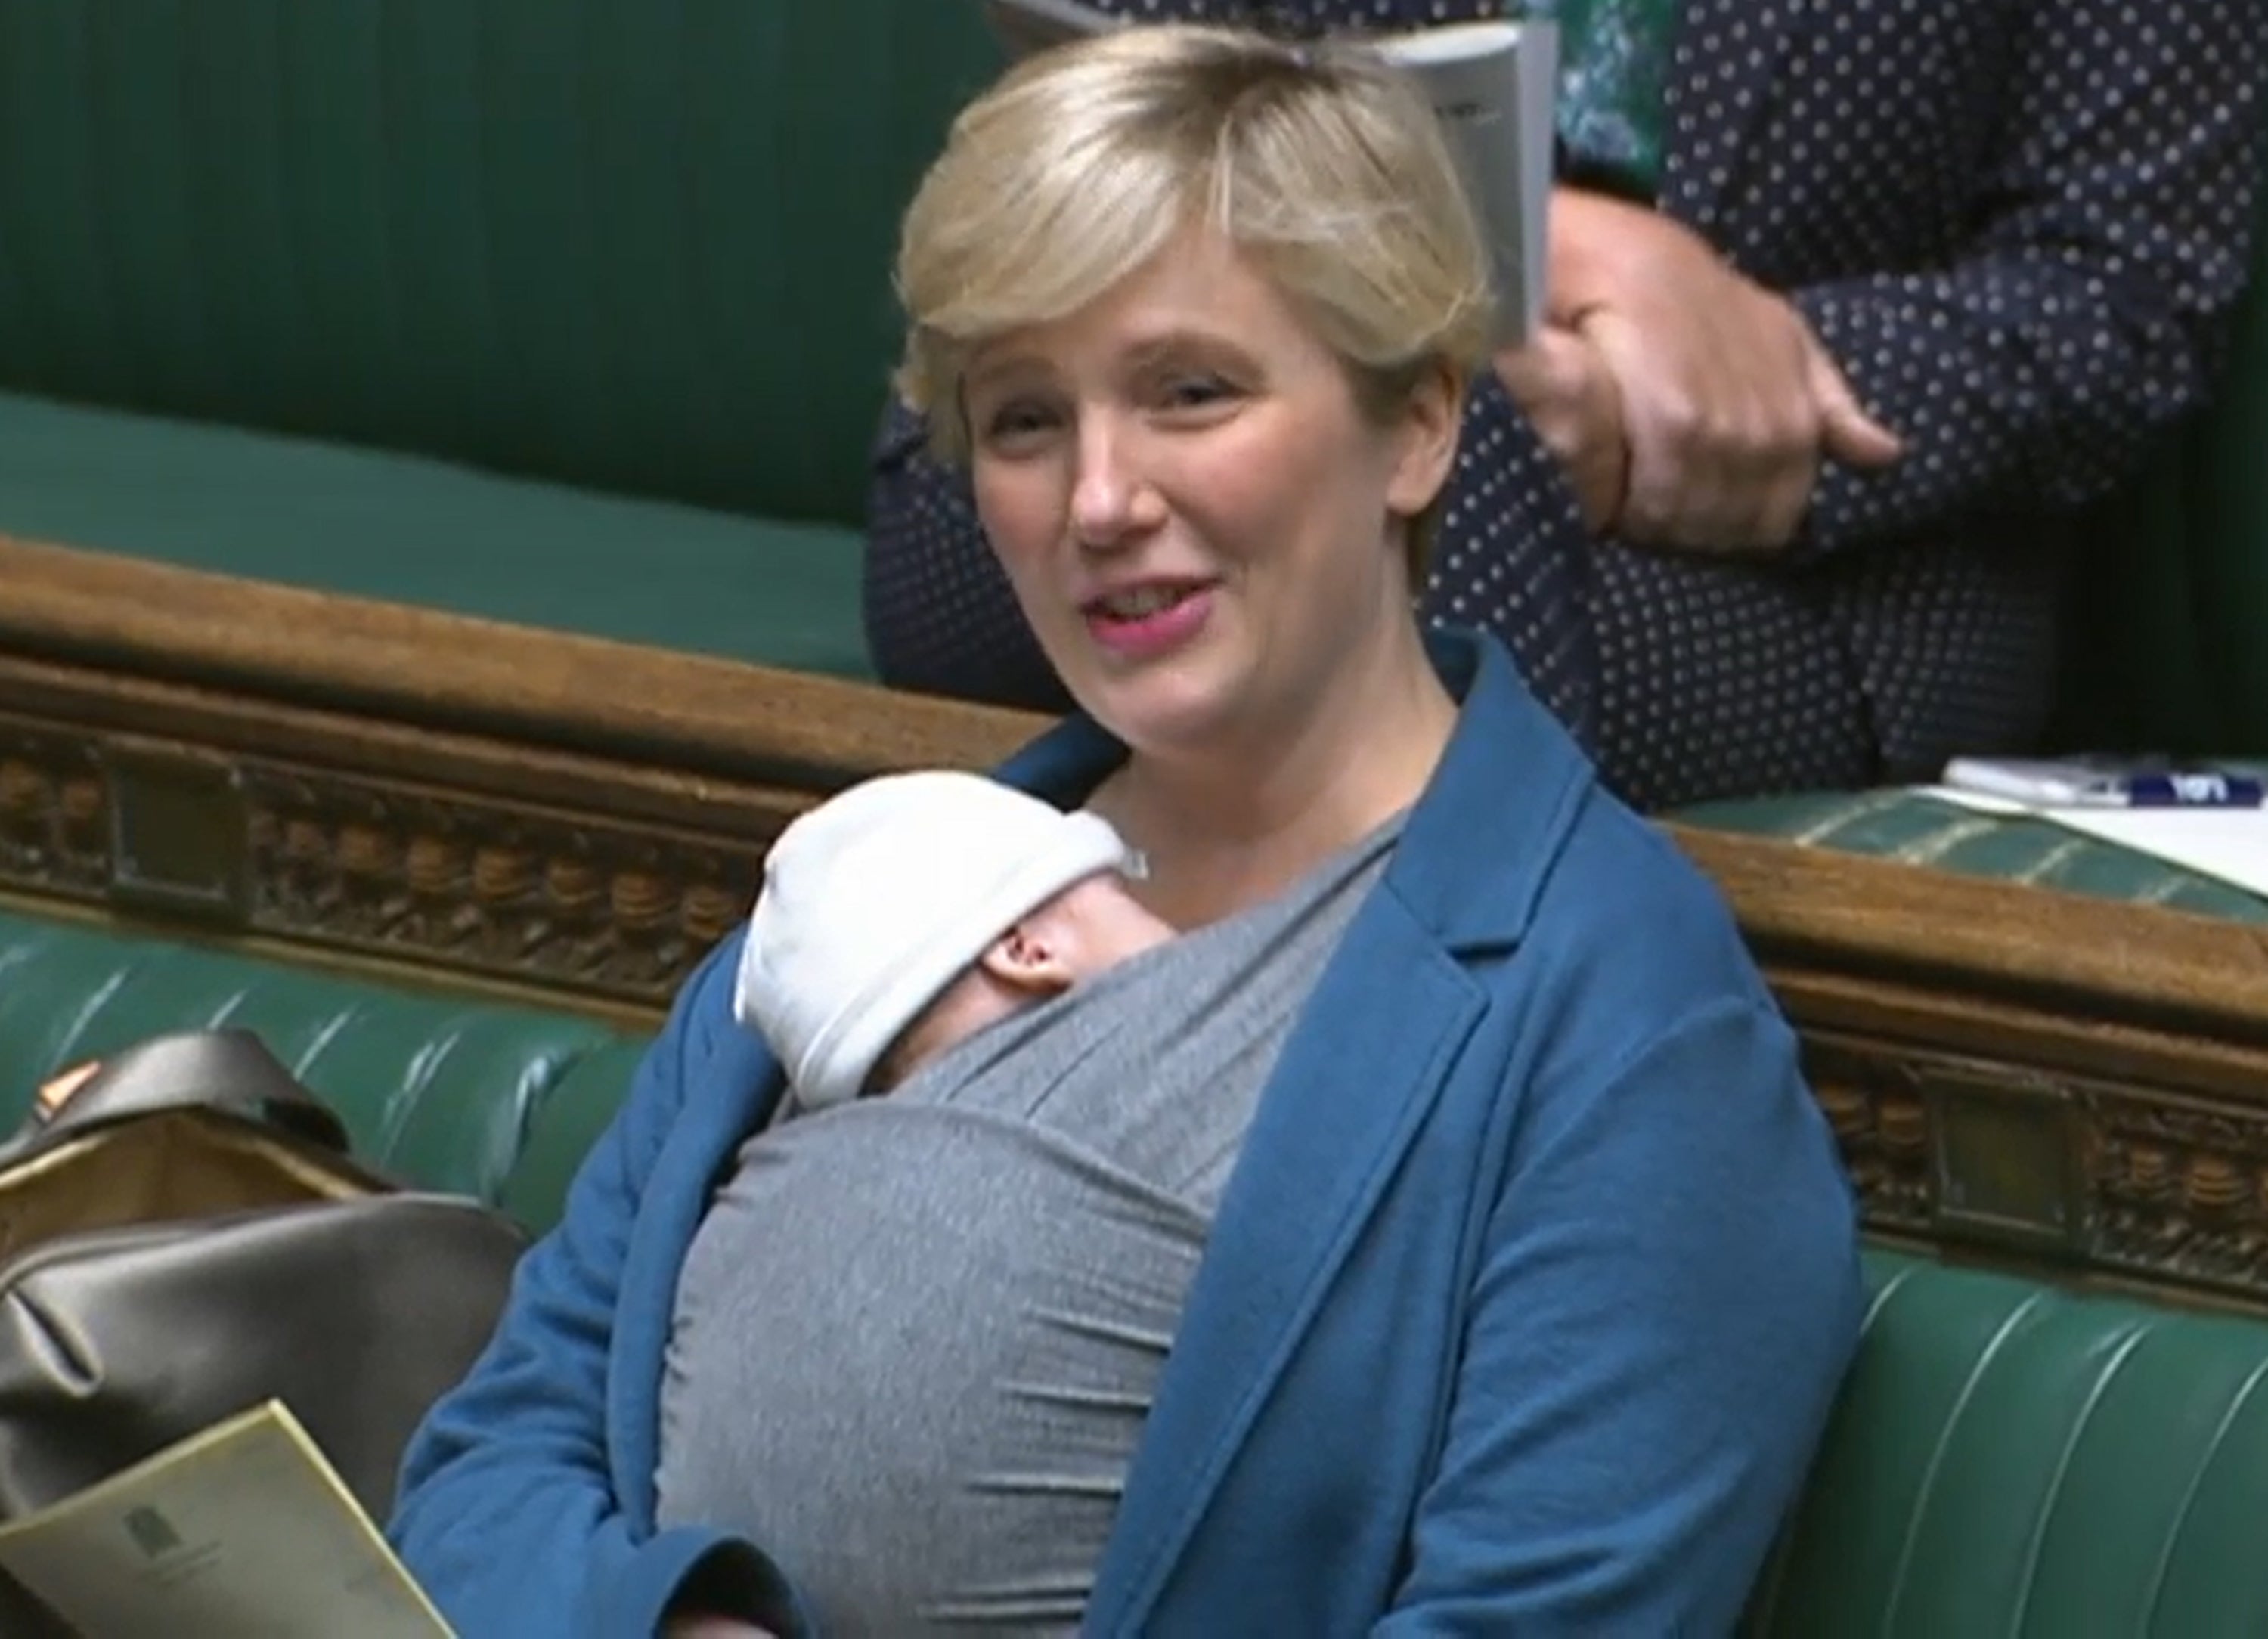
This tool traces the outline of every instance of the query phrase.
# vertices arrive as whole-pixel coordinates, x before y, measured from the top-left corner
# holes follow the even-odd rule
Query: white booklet
[[[323,1639],[454,1639],[450,1629],[304,1429],[279,1400],[225,1421],[57,1503],[0,1525],[0,1564],[85,1639],[249,1639],[254,1635],[321,1635]]]
[[[1492,342],[1499,349],[1517,345],[1537,329],[1544,312],[1547,215],[1553,177],[1558,35],[1551,22],[1485,21],[1366,37],[1366,43],[1411,73],[1424,87],[1443,126],[1486,236],[1500,308]],[[1077,0],[984,0],[990,26],[1012,55],[1022,55],[1118,27],[1129,22]]]

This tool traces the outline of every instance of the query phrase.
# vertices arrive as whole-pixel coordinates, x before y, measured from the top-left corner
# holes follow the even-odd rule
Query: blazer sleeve
[[[1817,487],[1804,548],[1825,553],[1921,531],[2003,506],[2080,505],[2132,473],[2154,434],[2203,403],[2249,268],[2268,73],[2268,6],[2218,0],[2055,0],[2031,7],[1999,158],[1974,192],[1983,214],[1964,256],[1942,270],[1890,272],[1821,283],[1791,293],[1867,407],[1906,439],[1907,455],[1895,469],[1873,476],[1830,467]]]
[[[1854,1205],[1817,1108],[1796,1073],[1792,1037],[1764,1001],[1701,1002],[1684,1019],[1580,1087],[1545,1098],[1529,1117],[1491,1216],[1440,1463],[1419,1503],[1410,1572],[1374,1634],[1729,1634],[1800,1487],[1857,1338],[1862,1305]]]
[[[726,941],[685,986],[667,1025],[640,1063],[625,1104],[577,1173],[559,1225],[523,1258],[496,1336],[464,1382],[437,1403],[409,1445],[389,1535],[405,1562],[459,1632],[502,1638],[585,1635],[615,1639],[652,1635],[678,1595],[696,1590],[704,1606],[795,1631],[792,1595],[769,1561],[750,1545],[711,1531],[673,1530],[652,1536],[635,1528],[614,1491],[607,1451],[608,1358],[626,1252],[640,1199],[665,1143],[728,1025],[733,941]]]

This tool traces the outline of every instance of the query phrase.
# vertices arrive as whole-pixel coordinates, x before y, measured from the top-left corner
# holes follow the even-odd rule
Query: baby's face
[[[1174,929],[1140,905],[1117,872],[1102,872],[1073,885],[1019,920],[1023,937],[1013,957],[1006,952],[1008,929],[990,952],[961,974],[909,1026],[889,1057],[883,1084],[893,1085],[930,1058],[988,1025],[1105,972],[1123,960],[1174,937]]]
[[[1138,902],[1123,877],[1115,872],[1103,872],[1075,883],[1025,920],[1057,951],[1073,982],[1091,978],[1133,955],[1173,938],[1175,930]]]
[[[881,1091],[895,1085],[921,1064],[980,1030],[1106,971],[1128,958],[1174,937],[1174,929],[1139,904],[1119,873],[1105,871],[1076,883],[1020,919],[1017,926],[1025,935],[1013,959],[1005,952],[1009,930],[1004,930],[1002,944],[958,976],[908,1028],[878,1074]]]

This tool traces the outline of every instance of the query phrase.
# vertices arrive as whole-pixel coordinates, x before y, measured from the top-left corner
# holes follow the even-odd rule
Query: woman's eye
[[[988,441],[999,442],[1027,439],[1048,430],[1053,423],[1053,418],[1044,406],[1027,401],[1011,401],[991,411],[983,421],[984,435]]]
[[[1231,389],[1226,381],[1212,376],[1196,376],[1174,379],[1167,384],[1163,396],[1171,407],[1182,408],[1199,408],[1218,402],[1230,396]]]

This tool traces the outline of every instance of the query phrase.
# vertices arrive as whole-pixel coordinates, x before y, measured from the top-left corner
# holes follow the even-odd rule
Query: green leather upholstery
[[[1800,1639],[1864,1634],[1883,1639],[2228,1639],[2268,1633],[2268,1566],[2260,1551],[2268,1510],[2268,1325],[2058,1291],[2018,1278],[1875,1253],[1868,1258],[1874,1294],[1864,1341],[1800,1509],[1759,1588],[1745,1633]]]
[[[873,0],[789,5],[746,0],[161,0],[151,4],[48,0],[0,11],[0,378],[17,389],[70,400],[432,452],[505,471],[778,517],[855,521],[896,319],[887,282],[897,214],[951,113],[996,67],[974,7]]]
[[[1996,818],[1899,789],[1847,793],[1831,792],[1696,805],[1679,813],[1679,819],[1712,828],[1768,835],[1812,846],[1903,861],[1939,869],[2249,922],[2268,922],[2268,899],[2133,850],[2079,834],[2045,820],[2029,818]]]
[[[854,540],[899,320],[887,282],[899,211],[951,115],[999,66],[976,5],[887,0],[155,0],[0,5],[0,532],[810,668],[863,673]],[[195,434],[142,415],[323,439],[326,450]],[[512,487],[361,452],[407,451],[556,487]],[[61,416],[41,400],[114,412]]]
[[[1888,1639],[2208,1638],[2268,1633],[2268,1575],[2257,1546],[2268,1510],[2268,1324],[2062,1292],[2019,1278],[1874,1251],[1867,1260],[1875,1295],[1863,1346],[1806,1493],[1764,1577],[1744,1631],[1752,1639],[1867,1634]],[[36,1082],[63,1065],[161,1031],[226,1021],[254,1029],[345,1115],[365,1154],[423,1183],[497,1200],[539,1231],[555,1222],[571,1170],[622,1098],[641,1041],[563,1015],[371,987],[299,969],[0,913],[0,1119],[13,1121]]]
[[[0,1127],[19,1121],[34,1088],[55,1070],[165,1032],[228,1024],[253,1030],[347,1121],[360,1155],[410,1180],[496,1202],[539,1229],[554,1221],[571,1170],[622,1097],[643,1041],[575,1017],[372,986],[290,965],[243,959],[170,942],[129,938],[89,928],[0,913]]]
[[[869,677],[858,602],[858,532],[833,524],[799,524],[500,476],[424,458],[0,394],[0,533],[89,546],[264,579],[450,609],[458,613],[843,676]]]

